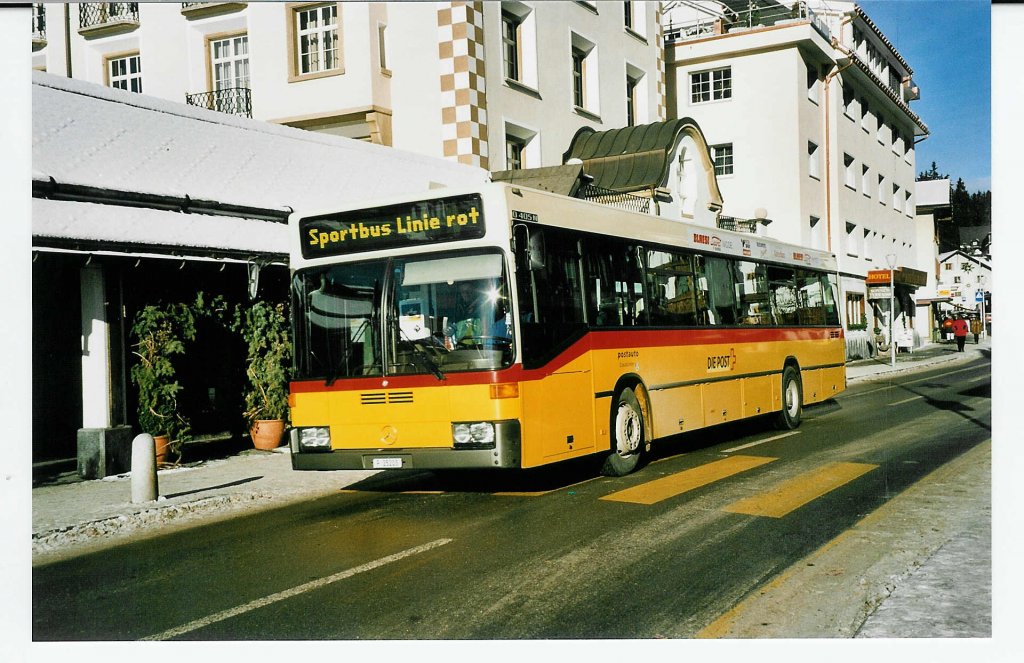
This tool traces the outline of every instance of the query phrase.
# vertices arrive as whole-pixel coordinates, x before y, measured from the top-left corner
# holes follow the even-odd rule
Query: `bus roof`
[[[834,272],[838,268],[835,256],[828,252],[801,246],[758,235],[710,227],[622,209],[613,206],[534,189],[515,183],[493,182],[487,184],[465,187],[440,188],[421,196],[404,195],[363,201],[358,204],[329,209],[298,211],[291,215],[293,242],[293,267],[305,262],[294,249],[298,240],[298,220],[305,218],[344,213],[392,205],[457,196],[479,192],[484,199],[485,207],[503,201],[509,228],[514,222],[564,228],[619,237],[629,236],[642,243],[676,247],[701,253],[799,266]],[[474,240],[472,244],[479,245],[482,240]],[[421,251],[424,244],[414,250]],[[467,242],[458,242],[463,247]]]

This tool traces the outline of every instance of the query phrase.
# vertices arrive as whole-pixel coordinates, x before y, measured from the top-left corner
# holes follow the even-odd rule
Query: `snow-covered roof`
[[[143,245],[156,246],[187,255],[197,250],[223,255],[237,254],[242,256],[275,255],[283,258],[288,246],[288,225],[271,221],[214,215],[192,214],[162,210],[74,201],[64,201],[35,198],[32,202],[33,235],[49,244],[76,246],[106,246],[112,249]],[[74,239],[74,245],[64,241],[69,239]]]
[[[359,199],[425,191],[440,186],[462,186],[489,181],[487,170],[351,139],[267,123],[41,72],[34,72],[32,91],[33,136],[32,157],[33,181],[47,183],[47,187],[69,185],[126,193],[210,201],[218,204],[278,211],[348,205]],[[148,210],[147,222],[130,229],[99,223],[93,210],[76,213],[85,226],[77,226],[72,216],[49,218],[50,214],[69,215],[71,208],[62,204],[34,206],[33,233],[36,237],[88,233],[117,240],[127,233],[141,243],[204,244],[219,236],[218,245],[228,248],[227,230],[217,227],[226,217],[187,215],[175,210]],[[281,234],[280,245],[273,241],[274,252],[287,253],[287,238]],[[119,218],[140,214],[138,207],[111,214]],[[162,215],[168,227],[158,230],[157,214]]]

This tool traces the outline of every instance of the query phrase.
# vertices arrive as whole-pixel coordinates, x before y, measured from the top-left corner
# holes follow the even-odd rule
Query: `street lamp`
[[[896,254],[891,253],[886,255],[886,260],[889,268],[890,284],[890,297],[889,334],[891,358],[891,365],[894,369],[896,365],[897,351],[896,340],[894,334],[895,302],[895,289],[894,270],[897,258]]]

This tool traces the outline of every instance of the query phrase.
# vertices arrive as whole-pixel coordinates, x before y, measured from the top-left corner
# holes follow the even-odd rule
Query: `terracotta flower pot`
[[[170,437],[167,435],[154,435],[156,462],[158,466],[167,462],[167,458],[170,452]]]
[[[279,446],[284,429],[284,421],[279,419],[274,420],[257,420],[251,429],[250,432],[255,448],[262,450],[271,450]]]

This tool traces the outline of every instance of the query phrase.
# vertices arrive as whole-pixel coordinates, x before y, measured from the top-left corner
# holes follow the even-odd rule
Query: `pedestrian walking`
[[[980,319],[972,319],[970,323],[970,330],[974,337],[975,344],[979,344],[979,339],[982,329],[982,324]]]
[[[952,324],[952,328],[956,342],[958,352],[963,352],[966,341],[967,334],[969,333],[969,329],[967,321],[962,317],[957,317]]]

